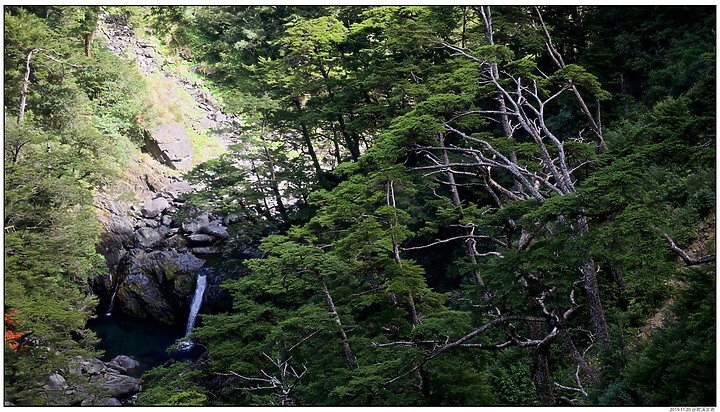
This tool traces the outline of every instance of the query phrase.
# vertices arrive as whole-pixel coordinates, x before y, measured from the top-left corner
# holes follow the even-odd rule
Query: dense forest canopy
[[[715,224],[716,214],[716,9],[698,6],[236,6],[127,7],[5,6],[4,203],[5,251],[5,401],[22,406],[50,403],[41,388],[48,375],[59,373],[69,380],[68,360],[95,355],[96,336],[85,324],[98,311],[89,280],[109,271],[96,247],[103,230],[93,208],[93,198],[124,172],[145,143],[146,129],[161,122],[147,82],[131,61],[114,56],[96,36],[100,13],[113,15],[157,38],[173,63],[181,61],[208,82],[228,111],[240,116],[241,141],[216,158],[198,164],[183,177],[202,188],[187,196],[187,207],[233,217],[230,236],[213,268],[228,276],[222,287],[232,295],[232,309],[203,315],[191,335],[205,350],[198,360],[158,366],[143,375],[143,390],[134,402],[141,405],[464,405],[714,406],[716,402]],[[261,242],[262,255],[249,260],[242,250],[251,241]]]

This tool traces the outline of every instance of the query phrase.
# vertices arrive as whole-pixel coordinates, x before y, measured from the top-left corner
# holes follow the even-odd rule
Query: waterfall
[[[203,294],[205,290],[206,286],[206,273],[203,269],[200,274],[198,274],[196,285],[195,293],[192,300],[190,312],[186,329],[186,337],[190,335],[194,326],[196,318],[202,303]]]
[[[118,290],[119,284],[119,279],[118,281],[115,285],[108,308],[107,312],[105,315],[107,316],[111,316],[115,298]],[[110,275],[111,283],[112,285],[112,274]]]

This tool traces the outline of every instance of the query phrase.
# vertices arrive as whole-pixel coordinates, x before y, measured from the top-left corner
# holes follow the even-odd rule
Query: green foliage
[[[144,374],[142,379],[149,385],[149,389],[142,391],[135,401],[137,405],[168,406],[203,406],[207,401],[207,396],[204,389],[198,384],[198,380],[202,380],[202,375],[199,371],[193,370],[190,364],[181,362],[177,362],[169,366],[156,368]]]
[[[597,383],[585,378],[586,405],[707,405],[715,394],[714,266],[683,269],[663,238],[665,232],[692,255],[713,254],[715,194],[715,130],[714,9],[583,6],[492,7],[493,45],[484,27],[488,9],[464,6],[197,6],[152,8],[151,25],[173,47],[222,87],[224,103],[242,117],[239,142],[220,157],[197,165],[185,178],[205,188],[187,197],[189,208],[239,216],[221,266],[232,274],[223,286],[233,297],[232,310],[205,316],[192,337],[208,349],[199,363],[177,363],[149,371],[139,405],[297,405],[306,406],[537,405],[537,372],[530,341],[555,328],[566,328],[578,350],[598,376]],[[143,140],[143,129],[166,117],[178,120],[180,105],[158,77],[146,84],[135,70],[99,47],[88,60],[80,38],[95,27],[95,8],[11,6],[5,12],[5,143],[6,309],[17,309],[17,326],[38,338],[6,350],[6,391],[17,404],[41,404],[37,383],[76,354],[88,354],[95,338],[83,328],[95,302],[86,295],[87,281],[104,266],[93,248],[99,233],[91,207],[93,191],[111,181],[130,160],[131,147]],[[512,121],[503,125],[496,86],[487,76],[497,63],[501,85],[531,99],[558,96],[539,114],[527,100],[521,110],[541,119],[527,127],[550,128],[562,144],[538,141]],[[592,258],[598,270],[598,291],[611,332],[611,345],[600,350],[586,331],[594,330],[589,287],[578,270]],[[573,382],[578,364],[560,336],[548,341],[549,382]],[[498,325],[435,357],[436,351],[504,315],[523,315],[549,319],[572,308],[575,313],[563,323],[529,325],[524,321]],[[27,55],[32,49],[43,49],[33,55],[24,123],[16,124]],[[601,112],[606,151],[599,153],[586,125],[587,113]],[[573,169],[569,189],[555,191],[548,164]],[[236,260],[244,241],[263,239],[261,259]],[[549,55],[538,12],[563,59]],[[207,150],[208,134],[193,132],[190,137],[197,151]],[[503,343],[526,346],[487,352],[477,346]],[[139,26],[143,12],[116,8]],[[452,43],[478,59],[451,53],[442,42]],[[589,107],[580,107],[573,86]],[[470,284],[480,274],[485,284]]]

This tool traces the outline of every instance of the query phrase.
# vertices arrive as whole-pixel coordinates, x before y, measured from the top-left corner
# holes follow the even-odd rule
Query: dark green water
[[[161,365],[172,358],[167,351],[177,340],[183,336],[183,331],[139,320],[125,318],[117,316],[103,316],[88,322],[88,327],[95,332],[101,341],[96,348],[106,352],[100,359],[106,362],[119,355],[131,356],[140,362],[142,371]]]

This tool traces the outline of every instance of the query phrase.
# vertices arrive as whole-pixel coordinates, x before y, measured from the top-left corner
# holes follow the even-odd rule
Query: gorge
[[[5,5],[4,12],[4,404],[8,406],[151,406],[478,407],[636,406],[711,407],[716,404],[716,99],[716,8],[710,6],[498,5],[263,5],[168,5]]]
[[[171,359],[164,352],[174,344],[176,339],[187,338],[191,332],[201,307],[208,313],[216,313],[229,307],[229,296],[219,288],[225,276],[208,272],[208,261],[219,255],[223,244],[229,237],[227,225],[233,217],[222,217],[206,212],[190,216],[178,216],[176,212],[184,206],[182,196],[194,189],[175,170],[183,172],[198,163],[186,130],[200,130],[217,140],[218,146],[225,147],[233,143],[236,117],[222,112],[214,98],[194,83],[169,71],[163,63],[165,59],[156,51],[157,46],[135,36],[132,28],[119,16],[101,14],[98,32],[111,51],[122,58],[129,58],[145,76],[162,76],[164,92],[175,95],[186,92],[191,96],[179,114],[184,121],[166,123],[147,133],[144,150],[148,153],[136,173],[131,172],[113,186],[111,191],[98,193],[96,200],[104,230],[98,250],[105,258],[111,273],[94,279],[93,288],[110,319],[90,323],[91,328],[99,332],[107,358],[113,354],[138,356],[144,371]],[[141,330],[140,336],[157,327],[147,340],[135,338],[136,328]],[[190,348],[189,341],[181,341],[177,349],[181,352]],[[185,336],[173,333],[185,324]],[[208,293],[204,295],[206,284],[210,283]],[[135,348],[130,342],[140,345],[141,349]],[[117,199],[124,197],[137,201]]]

